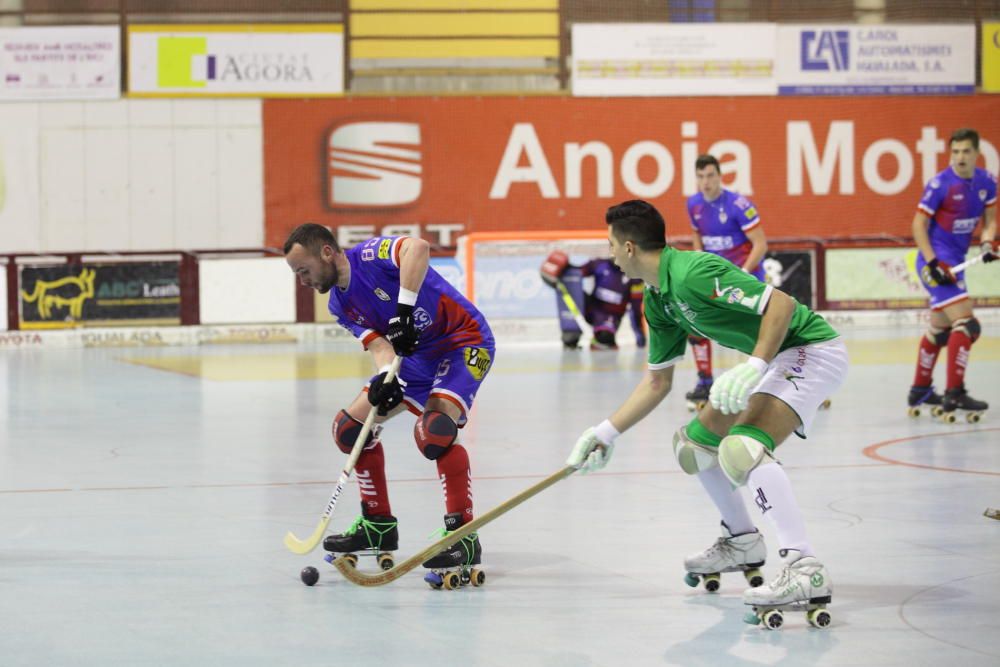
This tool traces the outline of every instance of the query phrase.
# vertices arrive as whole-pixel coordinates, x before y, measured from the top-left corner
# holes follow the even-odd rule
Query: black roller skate
[[[933,417],[939,417],[942,413],[943,396],[935,392],[933,386],[912,386],[907,397],[908,413],[910,417],[919,417],[922,413],[921,405],[925,405],[929,407],[930,413]]]
[[[698,383],[693,390],[685,394],[688,410],[692,412],[697,412],[701,410],[708,401],[710,391],[713,381],[711,377],[699,377]]]
[[[381,570],[389,570],[395,565],[392,552],[398,549],[398,523],[395,517],[388,515],[368,516],[363,512],[344,533],[326,536],[323,543],[324,550],[330,552],[323,558],[331,564],[338,554],[344,554],[350,561],[352,566],[356,566],[359,554],[374,556]]]
[[[965,418],[968,423],[979,423],[989,406],[987,402],[970,397],[963,385],[956,388],[947,390],[943,399],[941,417],[946,423],[953,423],[957,422],[958,411],[965,411]]]
[[[430,570],[423,579],[434,589],[456,589],[464,585],[482,586],[486,579],[485,571],[477,567],[481,562],[482,549],[477,533],[472,533],[444,551],[439,553],[423,563],[423,567]],[[441,534],[446,535],[458,529],[465,523],[462,513],[451,513],[444,516],[445,527]]]

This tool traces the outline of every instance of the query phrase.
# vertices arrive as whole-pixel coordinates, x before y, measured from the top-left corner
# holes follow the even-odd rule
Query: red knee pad
[[[338,447],[342,452],[347,453],[351,452],[363,426],[363,423],[353,418],[344,410],[340,410],[333,421],[332,430],[333,438]],[[370,431],[364,444],[366,448],[370,444],[375,435]]]
[[[458,431],[457,424],[447,415],[438,411],[425,411],[416,422],[414,433],[416,443],[422,454],[430,460],[436,460],[443,456],[454,443],[457,438]]]

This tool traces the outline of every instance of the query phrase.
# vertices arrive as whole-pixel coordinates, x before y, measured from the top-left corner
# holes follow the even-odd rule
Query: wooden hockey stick
[[[316,527],[310,536],[304,540],[300,539],[289,530],[284,537],[284,544],[292,552],[302,555],[308,554],[318,546],[331,519],[337,501],[355,466],[374,423],[377,412],[377,406],[372,406],[357,438],[350,454],[342,470],[341,474]],[[386,375],[384,382],[390,382],[398,373],[402,358],[396,355]]]
[[[572,466],[567,466],[468,523],[429,546],[422,551],[399,563],[389,570],[382,572],[369,574],[358,570],[348,556],[342,556],[333,561],[333,564],[347,580],[359,586],[370,587],[379,586],[395,581],[441,551],[448,548],[490,522],[508,512],[532,497],[575,472],[576,468]]]

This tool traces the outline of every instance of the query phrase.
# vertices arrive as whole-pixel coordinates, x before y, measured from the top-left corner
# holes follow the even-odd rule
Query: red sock
[[[971,340],[963,329],[953,329],[948,340],[948,357],[947,390],[963,387],[965,371],[968,363],[970,349],[972,344]]]
[[[463,513],[463,523],[470,521],[473,517],[473,505],[470,464],[467,451],[461,444],[454,444],[449,449],[447,453],[436,461],[438,473],[441,480],[445,498],[446,514]]]
[[[926,387],[932,385],[933,372],[941,347],[929,340],[926,335],[921,337],[918,352],[918,357],[913,385],[919,387]]]
[[[389,501],[385,473],[385,462],[383,449],[381,441],[376,441],[363,450],[355,466],[355,474],[358,481],[361,498],[366,514],[372,516],[392,515]]]
[[[701,338],[696,340],[692,338],[690,340],[696,366],[699,377],[704,378],[712,378],[712,354],[710,341],[706,338]]]

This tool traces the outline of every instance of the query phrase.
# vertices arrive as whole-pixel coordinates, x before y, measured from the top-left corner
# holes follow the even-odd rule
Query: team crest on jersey
[[[936,178],[931,181],[930,186],[935,189],[939,187],[940,185],[940,180]]]
[[[977,192],[981,201],[985,201],[987,196],[987,193],[985,189],[982,189]]]
[[[413,311],[414,322],[414,326],[421,331],[425,329],[433,324],[433,319],[426,309],[419,307]]]
[[[752,297],[747,297],[742,289],[734,286],[722,288],[718,278],[715,278],[715,286],[711,298],[714,299],[724,298],[728,304],[739,304],[751,310],[756,310],[760,295],[756,295]]]
[[[463,350],[466,366],[469,372],[477,381],[481,381],[488,372],[491,366],[491,357],[488,351],[483,348],[468,347]]]
[[[378,251],[378,258],[384,260],[389,258],[390,250],[392,242],[390,239],[384,239],[380,243]]]
[[[374,293],[381,301],[389,302],[391,298],[385,291],[380,288],[375,288]]]
[[[724,211],[720,211],[718,218],[721,223],[726,223],[728,219],[727,215]]]

